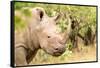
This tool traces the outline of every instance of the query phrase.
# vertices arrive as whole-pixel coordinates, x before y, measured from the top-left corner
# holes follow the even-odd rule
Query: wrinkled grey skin
[[[41,48],[42,49],[47,53],[54,56],[58,56],[62,55],[65,51],[65,44],[68,38],[68,34],[70,33],[70,28],[66,29],[68,30],[63,33],[61,33],[57,32],[57,28],[56,24],[60,17],[60,15],[59,15],[52,17],[48,17],[45,12],[44,9],[37,7],[35,9],[34,7],[31,11],[32,15],[32,17],[27,25],[27,26],[20,34],[16,34],[15,32],[15,62],[16,66],[21,66],[29,64],[29,61],[30,63],[36,54],[38,50],[39,49]],[[67,26],[70,27],[70,24]],[[70,20],[69,21],[70,23]]]

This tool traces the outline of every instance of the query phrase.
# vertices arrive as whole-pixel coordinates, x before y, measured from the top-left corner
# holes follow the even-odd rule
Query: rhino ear
[[[43,11],[39,11],[39,14],[41,21],[44,15],[44,12]]]
[[[39,15],[40,20],[42,20],[43,16],[44,16],[45,12],[42,8],[36,8],[37,11]]]
[[[51,18],[56,22],[57,23],[58,23],[59,19],[60,21],[61,15],[62,14],[59,14]]]

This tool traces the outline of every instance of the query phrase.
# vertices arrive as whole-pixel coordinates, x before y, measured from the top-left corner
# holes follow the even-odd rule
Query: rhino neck
[[[37,32],[34,27],[28,25],[26,29],[25,30],[24,36],[27,48],[27,54],[26,58],[28,63],[30,63],[36,54],[39,48],[40,48],[39,43],[37,36]]]
[[[32,49],[30,50],[34,51],[40,48],[39,43],[37,36],[37,34],[35,28],[31,26],[27,26],[27,28],[25,32],[27,33],[25,33],[26,43],[29,49]]]

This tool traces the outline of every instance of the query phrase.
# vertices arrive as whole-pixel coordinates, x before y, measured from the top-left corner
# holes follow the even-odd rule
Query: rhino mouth
[[[61,56],[66,50],[67,49],[64,49],[60,51],[51,50],[53,51],[49,50],[51,51],[45,50],[44,51],[50,55],[54,56],[55,57]]]
[[[58,57],[56,56],[61,56],[65,51],[65,49],[61,50],[63,51],[53,52],[53,56]]]

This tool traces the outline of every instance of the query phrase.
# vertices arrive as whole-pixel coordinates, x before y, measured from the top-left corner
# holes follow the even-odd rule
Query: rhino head
[[[37,7],[36,8],[28,9],[30,12],[31,10],[30,14],[31,12],[30,16],[31,14],[30,18],[29,16],[23,16],[22,13],[20,15],[18,11],[18,13],[19,14],[16,14],[17,12],[14,14],[18,15],[19,17],[21,16],[23,20],[25,20],[27,24],[26,28],[22,31],[20,33],[20,31],[17,33],[15,33],[15,57],[16,65],[21,66],[19,65],[24,65],[29,64],[32,60],[33,58],[36,54],[38,50],[38,49],[42,49],[47,53],[51,55],[56,56],[56,57],[61,55],[65,52],[66,48],[66,43],[69,37],[69,35],[71,32],[71,19],[68,15],[67,18],[68,24],[67,29],[68,30],[66,30],[62,33],[57,30],[60,27],[57,27],[57,24],[59,20],[62,16],[62,14],[59,14],[55,16],[51,17],[48,16],[43,8]]]
[[[33,17],[35,17],[35,19],[37,22],[37,23],[34,27],[32,24],[34,23],[31,23],[32,27],[34,28],[35,26],[36,30],[35,28],[36,32],[39,45],[39,47],[45,51],[47,53],[54,56],[59,56],[63,54],[65,52],[66,48],[65,44],[68,38],[68,35],[70,32],[69,28],[70,30],[70,24],[69,22],[68,28],[69,26],[68,31],[67,29],[64,33],[60,33],[56,30],[58,29],[57,25],[58,21],[61,17],[61,14],[55,15],[57,16],[50,17],[47,15],[43,8],[37,7],[35,8],[33,8],[32,11]],[[70,22],[70,18],[69,21]]]

